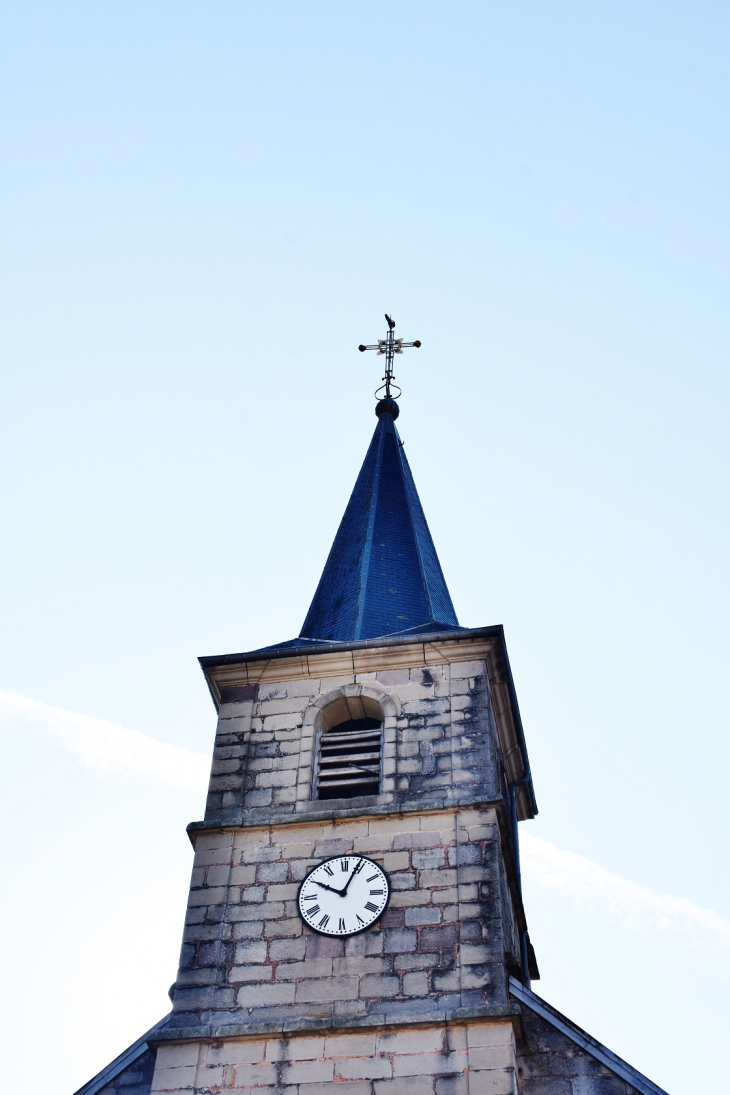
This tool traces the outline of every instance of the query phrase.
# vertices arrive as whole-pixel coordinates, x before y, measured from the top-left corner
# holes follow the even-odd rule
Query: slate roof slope
[[[455,628],[459,626],[408,462],[391,413],[382,412],[299,637],[301,640],[354,641],[401,633]]]
[[[155,1053],[148,1044],[148,1039],[163,1029],[167,1025],[170,1015],[168,1014],[96,1075],[75,1092],[74,1095],[111,1095],[119,1090],[125,1095],[149,1095],[154,1068]]]
[[[665,1091],[514,978],[509,976],[509,994],[522,1005],[522,1028],[524,1037],[518,1040],[518,1060],[521,1070],[523,1095],[540,1095],[544,1092],[603,1093],[607,1095],[668,1095]]]

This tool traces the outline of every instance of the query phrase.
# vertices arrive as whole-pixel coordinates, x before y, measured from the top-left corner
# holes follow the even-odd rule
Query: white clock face
[[[298,906],[301,917],[310,928],[322,934],[334,936],[349,936],[362,931],[374,924],[386,909],[390,894],[387,875],[377,864],[368,858],[356,855],[344,855],[325,860],[311,871],[301,885],[298,897]]]

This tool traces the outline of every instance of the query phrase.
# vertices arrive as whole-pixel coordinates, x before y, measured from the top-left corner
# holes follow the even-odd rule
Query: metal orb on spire
[[[380,355],[386,355],[386,366],[382,385],[375,391],[375,398],[379,400],[376,410],[377,415],[387,410],[395,418],[398,414],[398,406],[392,393],[392,387],[397,388],[397,396],[401,395],[401,388],[394,383],[395,379],[393,367],[394,356],[402,353],[405,348],[420,348],[421,341],[406,342],[402,339],[396,339],[394,334],[395,322],[389,315],[385,313],[388,329],[385,339],[378,340],[377,344],[362,345],[357,346],[359,351],[374,350]]]

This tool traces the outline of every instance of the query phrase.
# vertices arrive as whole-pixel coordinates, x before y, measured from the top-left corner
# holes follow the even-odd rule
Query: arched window
[[[369,717],[351,718],[331,724],[325,709],[324,725],[320,728],[316,785],[316,797],[321,800],[379,794],[381,785],[382,731],[382,717]]]

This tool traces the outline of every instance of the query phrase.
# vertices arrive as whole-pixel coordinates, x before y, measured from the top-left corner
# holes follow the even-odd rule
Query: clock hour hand
[[[352,880],[357,873],[361,870],[364,863],[364,860],[361,858],[359,863],[354,869],[348,879],[344,888],[341,892],[341,896],[345,896],[347,892],[349,886]]]
[[[345,892],[344,890],[337,889],[326,884],[312,880],[314,884],[320,887],[335,893],[341,896],[343,896]]]

